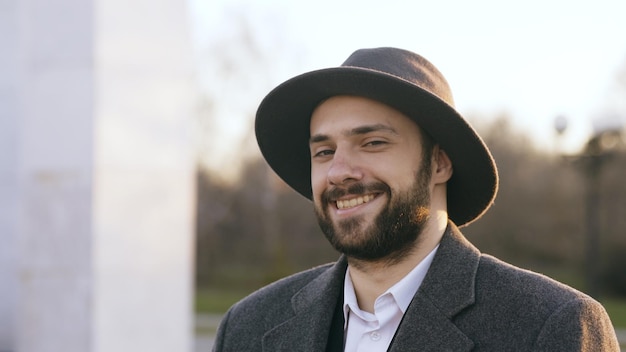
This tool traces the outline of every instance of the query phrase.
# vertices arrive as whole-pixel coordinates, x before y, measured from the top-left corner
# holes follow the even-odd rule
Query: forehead
[[[419,132],[419,128],[417,124],[403,113],[387,105],[377,101],[362,97],[350,96],[336,96],[328,99],[321,103],[313,112],[311,117],[310,128],[311,135],[322,133],[327,134],[339,133],[343,131],[347,131],[362,125],[385,125],[390,127],[399,132]]]

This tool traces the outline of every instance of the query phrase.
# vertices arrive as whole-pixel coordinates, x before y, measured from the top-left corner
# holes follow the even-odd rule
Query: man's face
[[[314,205],[319,224],[328,239],[337,250],[351,257],[363,260],[399,260],[412,249],[428,218],[432,188],[430,158],[423,158],[422,136],[418,126],[402,113],[381,103],[361,97],[339,96],[326,100],[313,113],[310,126],[311,176]]]

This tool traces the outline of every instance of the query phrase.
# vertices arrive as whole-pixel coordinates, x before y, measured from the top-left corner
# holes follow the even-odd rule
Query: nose
[[[328,182],[333,185],[342,185],[361,180],[363,176],[361,168],[357,164],[355,160],[347,153],[336,150],[327,174]]]

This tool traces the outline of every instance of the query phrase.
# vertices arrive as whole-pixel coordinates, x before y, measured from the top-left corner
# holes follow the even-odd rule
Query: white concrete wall
[[[17,31],[17,0],[3,0],[0,4],[0,47],[2,51],[0,58],[0,352],[8,351],[13,349],[15,341],[15,304],[17,284],[16,280],[17,236],[16,227],[17,197],[17,175],[15,171],[17,167],[17,139],[15,135],[17,124],[18,105],[16,101],[17,93],[16,85],[17,79],[15,69],[17,65],[17,39],[14,35]]]
[[[17,264],[18,268],[17,311],[17,351],[84,351],[90,348],[93,288],[91,218],[93,151],[93,29],[92,3],[88,1],[70,0],[26,0],[18,2],[18,57],[17,80],[19,109],[17,138],[18,148],[18,211]]]
[[[94,212],[96,269],[97,279],[95,352],[124,351],[190,351],[193,333],[191,296],[192,292],[192,208],[195,198],[192,187],[194,180],[192,155],[189,146],[191,141],[189,123],[194,95],[190,88],[192,57],[186,31],[184,2],[179,0],[107,0],[98,2],[96,13],[97,33],[96,47],[97,83],[96,173]]]
[[[0,351],[30,352],[141,351],[191,351],[192,336],[192,259],[194,174],[189,133],[193,95],[191,80],[191,52],[188,41],[184,2],[169,0],[3,0],[0,4],[0,112]]]

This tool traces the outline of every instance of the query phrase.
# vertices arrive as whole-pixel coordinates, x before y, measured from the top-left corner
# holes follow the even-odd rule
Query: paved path
[[[195,321],[195,332],[196,330],[194,352],[210,352],[213,345],[215,333],[221,319],[221,315],[213,314],[197,314]]]
[[[616,329],[616,333],[619,341],[620,343],[621,349],[622,351],[626,351],[626,329]]]
[[[196,323],[195,352],[210,352],[214,341],[214,335],[221,318],[221,315],[209,314],[201,314],[196,316]],[[622,351],[626,351],[626,329],[617,329],[616,332]]]
[[[213,345],[214,339],[213,341],[213,336],[201,335],[196,335],[195,340],[194,352],[211,352],[211,349]]]

